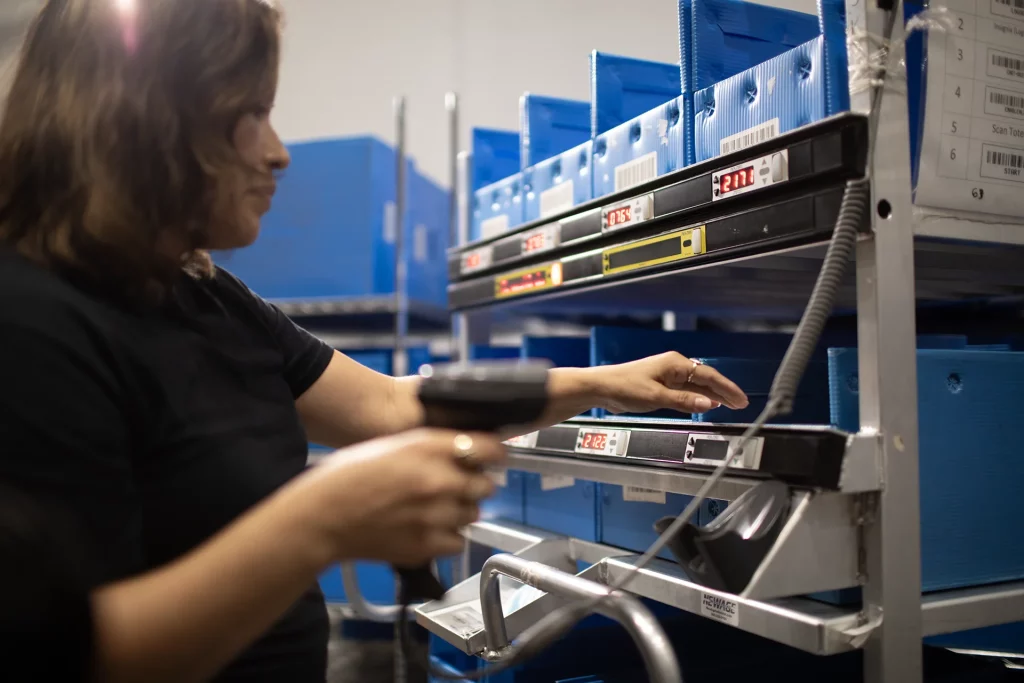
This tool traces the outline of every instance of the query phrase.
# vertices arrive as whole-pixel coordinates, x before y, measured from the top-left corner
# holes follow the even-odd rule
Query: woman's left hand
[[[646,413],[669,408],[684,413],[703,413],[723,405],[732,409],[743,409],[749,405],[749,399],[739,387],[716,370],[675,352],[670,352],[625,364],[579,369],[556,369],[551,372],[549,389],[552,400],[546,422],[558,422],[596,407],[603,408],[613,413]]]

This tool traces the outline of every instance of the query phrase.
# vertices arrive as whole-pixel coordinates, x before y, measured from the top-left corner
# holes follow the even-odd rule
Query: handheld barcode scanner
[[[497,362],[425,366],[420,370],[421,382],[418,396],[425,409],[425,426],[452,430],[496,433],[509,428],[530,424],[541,417],[548,403],[547,383],[549,364],[531,361],[527,362]],[[427,566],[415,569],[396,569],[401,581],[401,603],[406,604],[416,601],[441,599],[446,590]]]

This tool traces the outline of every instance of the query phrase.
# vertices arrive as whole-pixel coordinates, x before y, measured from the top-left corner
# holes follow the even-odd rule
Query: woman
[[[0,483],[66,512],[96,560],[86,584],[92,588],[97,676],[107,681],[199,681],[221,672],[219,681],[323,681],[328,622],[315,578],[324,567],[341,560],[368,559],[409,567],[461,549],[459,529],[477,518],[477,503],[493,491],[489,479],[462,465],[454,433],[416,429],[422,420],[415,378],[394,379],[373,373],[317,341],[227,273],[209,266],[208,250],[243,248],[255,240],[288,155],[268,120],[276,91],[281,18],[270,0],[50,0],[32,26],[21,54],[0,136]],[[674,354],[616,367],[551,372],[551,405],[542,422],[556,423],[598,404],[614,411],[707,410],[714,404],[747,405],[742,391],[714,371]],[[472,435],[474,464],[499,464],[503,450],[494,437]],[[309,440],[342,449],[324,465],[303,474]]]

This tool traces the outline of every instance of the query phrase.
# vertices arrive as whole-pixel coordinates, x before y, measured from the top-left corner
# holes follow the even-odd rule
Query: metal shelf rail
[[[917,208],[912,205],[907,98],[898,63],[903,50],[891,50],[877,73],[884,95],[872,118],[876,87],[851,80],[851,121],[859,117],[868,129],[864,147],[874,150],[865,169],[871,181],[870,219],[857,246],[856,267],[842,303],[857,313],[861,430],[850,437],[841,456],[841,478],[832,486],[793,484],[793,516],[743,594],[722,593],[688,581],[678,566],[658,559],[642,570],[628,591],[822,656],[863,648],[865,680],[875,683],[921,683],[923,637],[1019,620],[1024,612],[1024,582],[922,595],[915,317],[917,301],[963,300],[976,296],[1007,296],[1024,294],[1021,251],[1009,245],[1024,245],[1024,224]],[[524,227],[498,240],[468,244],[468,156],[460,156],[460,247],[452,251],[453,284],[454,306],[459,351],[488,340],[491,311],[591,310],[637,303],[641,292],[663,309],[689,313],[705,305],[753,317],[774,314],[770,299],[782,298],[778,311],[791,314],[803,307],[829,234],[814,229],[752,250],[682,255],[626,274],[599,265],[615,241],[629,240],[626,231],[588,233],[581,225],[601,219],[601,201]],[[600,460],[544,447],[539,434],[514,442],[508,468],[692,495],[708,475],[682,461],[664,463],[663,453],[637,453],[631,444],[628,457]],[[577,560],[593,565],[579,577],[608,585],[630,570],[638,557],[620,549],[512,525],[489,522],[472,525],[467,535],[475,542],[574,574]],[[487,643],[477,575],[458,584],[443,600],[417,608],[417,622],[469,654],[484,653]],[[903,45],[902,3],[846,1],[850,64],[876,52],[879,38],[893,24],[890,45]],[[564,599],[544,592],[522,599],[511,586],[501,589],[506,632],[513,638]],[[726,202],[716,202],[719,214],[698,202],[642,226],[630,226],[636,239],[650,238],[661,230],[698,228],[721,217]],[[635,195],[682,186],[707,171],[746,159],[727,157],[682,171],[631,191]],[[863,606],[842,609],[795,596],[849,586],[863,587]],[[732,500],[756,483],[756,471],[727,475],[711,495]],[[516,250],[515,241],[531,233],[563,231],[542,254]],[[816,134],[805,129],[745,151],[751,158]],[[827,189],[827,175],[817,174],[800,196],[797,187],[771,197],[796,200]],[[834,221],[826,197],[805,218],[819,228]],[[530,287],[502,289],[502,277],[513,280],[523,269],[532,272]],[[757,210],[756,191],[745,195],[746,209]],[[518,271],[501,272],[502,258],[515,261]],[[665,307],[667,292],[680,294],[675,308]],[[591,244],[564,238],[585,233],[593,237]],[[467,265],[464,256],[471,251],[485,255]],[[626,431],[653,429],[642,425],[616,425]],[[605,211],[625,197],[602,199]],[[958,273],[943,272],[955,260]],[[844,177],[835,175],[833,187],[840,187]]]

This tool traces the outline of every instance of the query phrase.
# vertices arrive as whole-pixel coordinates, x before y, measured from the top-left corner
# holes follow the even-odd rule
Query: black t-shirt
[[[207,281],[183,276],[168,301],[160,307],[127,306],[71,283],[0,248],[0,482],[47,504],[63,506],[74,516],[96,559],[95,586],[164,565],[196,547],[303,470],[307,456],[307,440],[294,403],[323,373],[333,352],[223,270]],[[217,679],[224,681],[285,681],[289,683],[322,683],[325,675],[328,622],[320,588],[314,585],[276,626]]]

